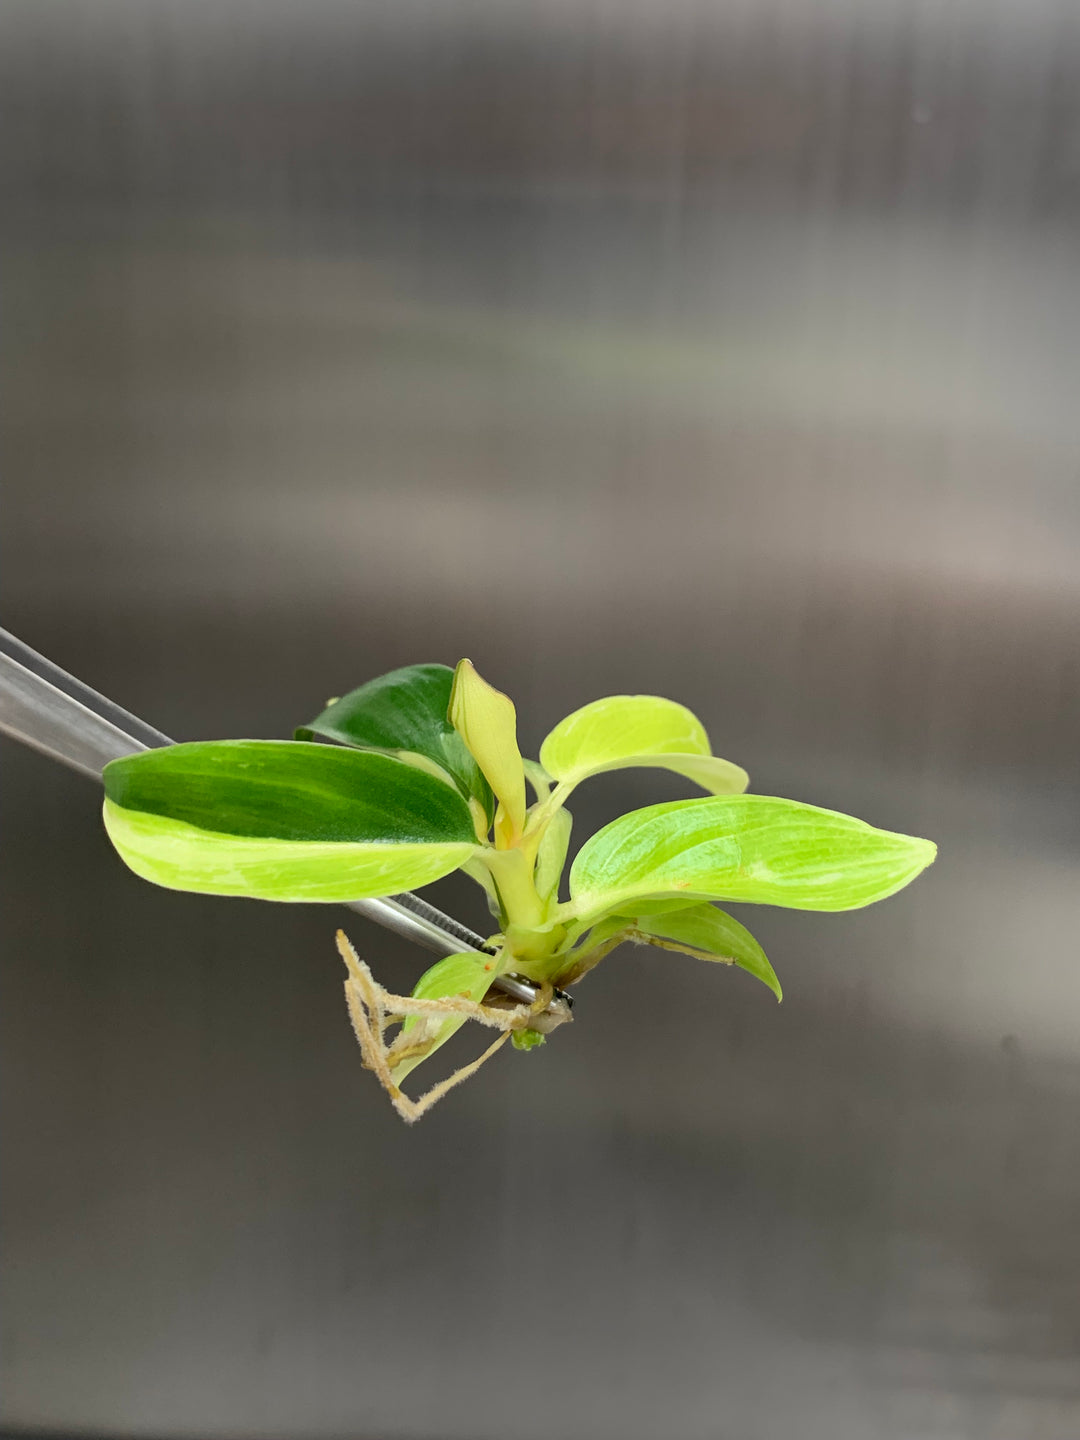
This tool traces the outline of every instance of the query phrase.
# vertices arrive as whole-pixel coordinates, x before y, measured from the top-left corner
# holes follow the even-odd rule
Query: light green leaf
[[[668,897],[637,900],[634,905],[634,912],[636,917],[648,917],[661,916],[689,908],[695,907],[700,903],[696,898],[683,895],[677,895]]]
[[[633,910],[639,898],[677,896],[748,901],[811,910],[836,911],[861,907],[884,898],[905,886],[935,858],[936,847],[929,841],[877,829],[853,817],[779,798],[746,796],[712,797],[656,805],[625,814],[589,838],[571,868],[572,913],[583,919],[615,910]]]
[[[494,814],[493,795],[476,762],[449,720],[448,713],[454,671],[442,664],[421,664],[398,669],[375,679],[332,702],[311,722],[295,732],[297,740],[308,740],[318,736],[348,746],[376,749],[416,764],[421,757],[449,775],[466,798],[473,797],[481,803],[489,826]]]
[[[423,974],[411,994],[416,998],[434,1000],[454,996],[480,1003],[490,986],[495,972],[495,963],[474,951],[448,956]],[[392,1078],[399,1085],[410,1072],[442,1046],[466,1021],[466,1017],[454,1017],[441,1021],[424,1017],[406,1017],[400,1033],[418,1045],[417,1052],[406,1056],[391,1067]]]
[[[782,990],[772,967],[760,945],[745,927],[725,912],[710,904],[703,904],[663,916],[639,916],[634,919],[635,928],[643,935],[703,959],[733,963],[764,983],[781,1001]]]
[[[507,840],[517,839],[524,827],[526,801],[524,768],[516,737],[516,712],[512,700],[482,679],[469,659],[462,659],[455,670],[449,706],[449,718],[478,764],[496,797],[504,808],[508,823]]]
[[[556,897],[566,859],[572,828],[572,816],[564,809],[559,809],[552,815],[538,847],[535,875],[535,887],[542,901],[546,902]]]
[[[382,896],[428,883],[463,864],[477,849],[469,808],[455,789],[425,772],[379,753],[288,741],[224,741],[173,746],[114,761],[105,768],[105,827],[122,858],[139,876],[170,888],[284,901],[341,901]]]
[[[749,785],[749,775],[742,767],[719,757],[668,755],[643,755],[601,768],[607,769],[641,767],[663,768],[686,777],[702,788],[718,795],[741,794]]]
[[[665,698],[645,695],[610,696],[588,704],[565,718],[546,738],[540,750],[540,762],[551,776],[565,785],[575,785],[591,775],[618,768],[649,767],[669,769],[718,794],[741,793],[750,781],[744,769],[710,754],[709,738],[700,722],[687,708]]]
[[[596,765],[643,753],[711,754],[708,737],[700,722],[686,707],[664,698],[646,695],[617,695],[603,698],[583,706],[565,718],[548,734],[541,747],[540,763],[557,781],[591,771]]]

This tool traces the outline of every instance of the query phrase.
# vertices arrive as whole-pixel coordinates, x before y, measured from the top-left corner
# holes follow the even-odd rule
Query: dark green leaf
[[[434,880],[465,862],[476,850],[475,833],[467,804],[448,782],[382,754],[298,742],[226,741],[173,746],[112,762],[105,770],[107,830],[125,861],[141,876],[172,888],[282,900],[347,900],[389,894]]]
[[[476,843],[468,808],[454,789],[439,779],[385,755],[291,741],[233,740],[175,745],[110,762],[104,773],[106,796],[124,809],[150,812],[221,833],[248,837],[311,841],[378,841],[384,843]]]
[[[447,717],[454,672],[442,664],[422,664],[399,669],[371,681],[333,702],[308,725],[297,730],[297,739],[304,740],[318,736],[344,745],[396,754],[421,756],[451,774],[463,795],[480,800],[489,824],[495,812],[492,793],[477,764]]]

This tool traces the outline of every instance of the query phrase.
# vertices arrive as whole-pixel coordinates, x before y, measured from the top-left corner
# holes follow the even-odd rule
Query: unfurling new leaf
[[[516,711],[511,699],[482,679],[469,659],[463,659],[455,671],[449,705],[449,718],[482,772],[503,809],[505,828],[502,838],[508,844],[519,838],[524,828],[526,795],[524,768],[516,737]]]

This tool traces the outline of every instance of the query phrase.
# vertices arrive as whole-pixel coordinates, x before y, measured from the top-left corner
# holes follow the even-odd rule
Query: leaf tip
[[[914,879],[937,860],[938,848],[935,842],[921,837],[907,837],[912,866],[910,879]]]

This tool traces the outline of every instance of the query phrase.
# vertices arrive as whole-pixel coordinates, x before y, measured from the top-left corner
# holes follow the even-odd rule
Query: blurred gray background
[[[786,794],[939,840],[940,863],[904,895],[852,916],[743,909],[785,982],[782,1008],[745,976],[658,952],[620,951],[580,988],[576,1024],[534,1055],[506,1054],[410,1131],[364,1071],[345,1018],[332,911],[180,896],[141,884],[111,854],[92,784],[2,742],[2,1419],[11,1433],[460,1440],[1073,1440],[1080,1432],[1080,885],[1080,487],[1080,13],[1066,0],[923,4],[910,0],[391,3],[5,0],[0,5],[0,346],[3,462],[1,623],[177,738],[286,735],[329,697],[399,664],[467,655],[514,698],[529,751],[567,710],[606,692],[649,690],[687,702],[762,793]],[[606,775],[576,796],[577,839],[621,809],[687,793],[672,776]],[[427,958],[357,918],[352,938],[388,984],[411,985]],[[470,889],[444,881],[432,897],[478,925],[484,913]]]

